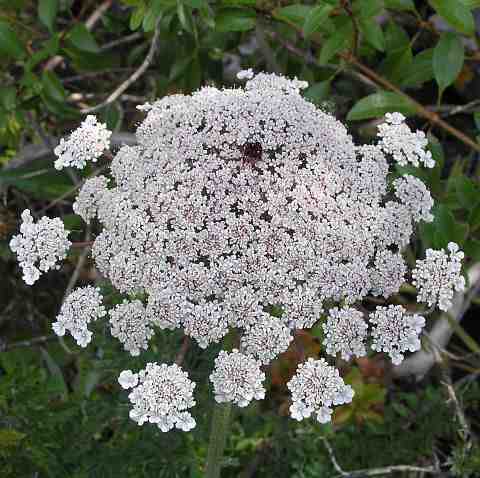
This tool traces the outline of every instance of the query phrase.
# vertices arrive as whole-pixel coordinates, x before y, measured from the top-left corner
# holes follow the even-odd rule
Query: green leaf
[[[461,4],[462,3],[468,8],[471,10],[480,7],[480,0],[461,0]]]
[[[320,64],[325,64],[329,62],[336,54],[350,47],[353,39],[353,27],[350,21],[337,30],[334,34],[327,39],[323,45],[318,60]]]
[[[68,393],[68,389],[63,376],[61,369],[55,361],[44,347],[39,347],[44,360],[48,370],[51,375],[55,380],[55,383],[58,387],[58,389],[65,397]]]
[[[457,30],[462,33],[472,36],[474,35],[475,27],[473,16],[469,8],[464,3],[459,0],[429,0],[429,2],[438,14],[448,23]]]
[[[470,212],[468,219],[468,222],[472,230],[477,229],[480,225],[480,204],[477,204]]]
[[[320,29],[322,25],[328,17],[333,8],[332,6],[327,4],[328,5],[320,5],[314,8],[313,9],[310,14],[306,17],[303,29],[304,36],[307,38]]]
[[[59,0],[39,0],[38,7],[38,15],[41,22],[47,27],[50,32],[54,32],[54,25],[56,17],[58,12],[59,4]]]
[[[384,4],[385,8],[390,9],[401,11],[413,11],[415,10],[415,6],[413,2],[413,0],[384,0]]]
[[[328,80],[316,83],[312,85],[305,91],[304,96],[305,98],[318,105],[319,104],[326,99],[330,92],[331,82]]]
[[[347,121],[360,120],[380,117],[389,112],[399,112],[408,115],[414,114],[416,110],[415,106],[406,98],[396,93],[392,92],[384,91],[367,96],[358,101],[350,111],[347,116]]]
[[[0,20],[0,54],[1,54],[10,58],[18,59],[23,57],[26,55],[26,51],[22,43],[18,39],[15,32],[11,30],[8,24]]]
[[[458,34],[451,32],[447,32],[442,35],[434,50],[433,57],[433,70],[435,78],[440,89],[442,91],[453,83],[458,76],[463,66],[464,60],[464,47],[461,39]]]
[[[0,87],[0,110],[7,112],[11,112],[15,110],[16,104],[16,98],[17,92],[15,87]]]
[[[415,56],[407,69],[403,73],[401,83],[403,87],[415,87],[431,80],[434,78],[433,67],[433,49],[427,49],[422,51]]]
[[[95,39],[91,33],[86,27],[83,23],[79,23],[72,28],[68,35],[68,39],[71,43],[74,46],[80,50],[93,53],[98,53],[100,49]]]
[[[292,23],[301,25],[305,25],[304,24],[310,14],[312,7],[308,5],[298,4],[294,4],[281,8],[275,9],[272,14],[275,19],[288,23]]]
[[[243,32],[255,28],[256,22],[256,14],[254,10],[250,9],[226,8],[219,11],[215,19],[216,30],[222,32]]]
[[[385,40],[383,32],[380,26],[374,17],[361,17],[359,23],[360,29],[367,42],[376,49],[380,51],[385,51]]]
[[[469,210],[474,208],[479,203],[480,197],[480,191],[478,186],[476,183],[466,176],[458,176],[454,178],[453,183],[459,202],[464,208]]]
[[[437,249],[445,248],[449,242],[453,241],[462,246],[468,233],[468,225],[456,221],[450,209],[443,204],[440,204],[435,207],[433,212],[434,216],[434,220],[432,224],[434,234],[432,246]]]
[[[47,95],[52,99],[56,101],[61,102],[65,101],[67,94],[61,82],[57,76],[52,71],[48,71],[44,70],[42,74],[42,80],[43,92]]]
[[[130,29],[133,31],[139,28],[143,21],[146,13],[146,6],[143,2],[137,6],[131,15],[129,25]]]
[[[361,18],[366,19],[377,16],[382,13],[384,5],[382,0],[362,0],[358,1],[352,2],[352,9],[355,16]]]

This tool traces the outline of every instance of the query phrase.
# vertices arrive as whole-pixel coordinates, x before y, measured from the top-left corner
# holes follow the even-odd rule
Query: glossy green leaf
[[[427,49],[422,51],[415,56],[407,69],[402,73],[401,82],[402,86],[407,87],[415,87],[431,80],[434,78],[433,67],[433,49]]]
[[[256,22],[256,15],[254,10],[249,9],[229,8],[221,9],[215,18],[216,30],[222,32],[243,32],[255,28]]]
[[[453,182],[454,186],[458,199],[459,203],[466,209],[473,209],[480,201],[480,190],[478,185],[472,180],[466,176],[462,175],[454,178]]]
[[[433,70],[435,78],[440,89],[442,91],[453,83],[462,69],[464,61],[464,47],[461,38],[456,34],[452,32],[445,32],[442,36],[434,49],[433,56]]]
[[[50,71],[44,71],[42,75],[42,80],[43,92],[49,96],[52,99],[56,101],[61,102],[65,101],[67,95],[65,90],[61,82],[54,72]]]
[[[383,51],[385,50],[385,40],[383,31],[378,23],[374,17],[361,17],[359,23],[360,29],[367,43],[374,47],[376,50]]]
[[[147,12],[146,6],[144,3],[140,3],[135,9],[132,13],[130,19],[129,26],[132,31],[137,30],[140,26],[142,23]]]
[[[50,32],[54,32],[54,25],[56,17],[58,12],[59,4],[59,0],[39,0],[38,5],[38,15],[41,22],[47,27]]]
[[[307,38],[320,29],[322,25],[328,17],[333,8],[331,5],[325,4],[327,5],[320,5],[314,8],[306,18],[303,28],[303,32],[305,37]]]
[[[71,43],[74,46],[80,50],[88,52],[95,53],[99,52],[99,47],[94,37],[90,31],[86,27],[83,23],[79,23],[72,28],[68,35],[68,39]]]
[[[328,80],[316,83],[312,85],[305,91],[304,96],[307,99],[316,104],[319,104],[327,98],[330,92],[331,84],[332,83]]]
[[[6,22],[0,21],[0,54],[4,55],[10,58],[20,59],[26,55],[26,51],[22,43],[20,42],[15,33]]]
[[[448,23],[458,31],[467,35],[474,35],[475,27],[473,16],[469,8],[464,3],[459,0],[429,0],[429,2],[438,14]]]
[[[350,111],[347,116],[348,121],[381,117],[388,112],[399,112],[408,115],[414,114],[416,110],[414,105],[406,98],[394,92],[389,92],[384,91],[367,96],[358,101]]]
[[[294,4],[281,8],[275,9],[273,13],[274,18],[278,20],[284,21],[288,23],[292,23],[301,25],[305,25],[304,24],[310,14],[312,7],[308,5],[298,4]]]
[[[324,64],[328,63],[336,54],[350,47],[352,43],[353,39],[353,28],[351,22],[348,22],[337,30],[334,34],[327,39],[324,43],[319,56],[319,63]]]
[[[355,16],[365,19],[371,18],[377,16],[381,14],[384,6],[383,0],[362,0],[358,1],[352,2],[352,9]]]

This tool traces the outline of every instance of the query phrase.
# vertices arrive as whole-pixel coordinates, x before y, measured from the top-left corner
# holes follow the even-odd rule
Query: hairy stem
[[[209,444],[208,449],[205,478],[219,478],[221,471],[223,455],[225,447],[231,409],[232,408],[231,403],[215,403],[212,418]]]

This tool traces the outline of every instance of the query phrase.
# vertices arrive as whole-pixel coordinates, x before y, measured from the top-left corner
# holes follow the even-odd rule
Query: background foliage
[[[480,196],[478,177],[480,102],[478,0],[325,0],[297,3],[286,0],[38,0],[0,0],[0,212],[0,326],[2,339],[0,361],[0,475],[7,477],[201,477],[205,460],[211,402],[207,380],[215,350],[189,349],[184,361],[199,386],[195,432],[163,434],[152,426],[139,427],[128,419],[128,401],[115,380],[121,369],[142,367],[146,361],[171,361],[181,345],[180,335],[158,333],[151,349],[136,360],[126,356],[101,324],[94,343],[85,350],[52,336],[50,325],[59,308],[71,274],[82,255],[71,254],[63,274],[49,274],[31,289],[23,284],[7,244],[16,229],[19,212],[27,207],[41,214],[61,216],[77,240],[84,240],[84,225],[71,209],[71,199],[83,177],[95,171],[88,169],[79,175],[53,170],[51,151],[58,139],[73,129],[92,108],[120,140],[134,141],[130,133],[142,116],[135,106],[171,93],[188,93],[205,84],[232,85],[239,68],[274,71],[310,81],[305,96],[346,123],[359,141],[372,142],[379,119],[387,111],[399,111],[410,117],[412,126],[426,130],[437,165],[432,171],[409,170],[427,183],[436,201],[434,222],[421,227],[408,254],[412,263],[428,247],[441,248],[454,239],[467,253],[467,268],[480,260]],[[480,393],[477,380],[480,369],[479,331],[475,326],[477,299],[472,295],[472,303],[442,360],[422,381],[393,381],[389,367],[381,357],[372,356],[341,368],[357,393],[353,404],[338,409],[332,426],[294,422],[286,417],[288,402],[285,385],[300,358],[292,351],[273,364],[268,400],[237,412],[228,441],[224,477],[312,477],[337,475],[327,443],[344,471],[397,465],[438,466],[437,476],[480,476],[480,455],[477,441]],[[321,329],[300,336],[308,356],[319,356]],[[78,284],[99,280],[88,258],[78,270]],[[399,304],[413,302],[412,291],[406,287],[398,297]],[[99,281],[110,304],[121,298]],[[444,383],[452,383],[460,405],[456,407]],[[466,436],[458,412],[463,412],[471,430]],[[140,73],[124,90],[118,88],[141,68]]]

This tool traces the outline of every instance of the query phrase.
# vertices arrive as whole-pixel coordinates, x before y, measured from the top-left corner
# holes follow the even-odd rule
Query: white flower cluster
[[[350,360],[351,356],[361,357],[366,355],[365,341],[367,336],[368,326],[363,317],[363,313],[354,308],[348,307],[340,309],[336,307],[330,310],[326,323],[322,324],[325,336],[323,342],[327,353],[335,357],[338,352],[344,360]]]
[[[69,166],[83,169],[88,161],[96,162],[105,150],[109,149],[111,132],[107,129],[105,124],[99,123],[93,115],[88,115],[79,128],[72,133],[68,140],[61,138],[59,145],[53,150],[57,158],[54,164],[55,168],[59,170]]]
[[[152,363],[148,363],[145,369],[136,374],[127,369],[120,374],[118,381],[124,389],[133,388],[128,397],[133,406],[129,417],[140,425],[146,422],[155,423],[163,433],[175,427],[184,431],[188,431],[194,428],[197,423],[188,410],[196,404],[192,394],[196,384],[190,380],[187,373],[175,364],[171,365]]]
[[[146,349],[155,324],[164,329],[181,328],[203,348],[222,339],[232,327],[241,332],[241,351],[219,352],[211,377],[217,402],[230,401],[245,407],[251,400],[263,398],[265,375],[261,368],[288,348],[294,330],[313,327],[327,306],[331,312],[324,327],[326,352],[347,357],[364,355],[367,326],[354,304],[370,294],[387,298],[398,291],[408,270],[402,254],[418,221],[431,221],[432,199],[424,183],[408,174],[394,181],[392,192],[387,159],[392,156],[400,165],[434,166],[424,133],[411,131],[400,113],[386,114],[386,122],[379,127],[378,144],[357,147],[343,125],[300,95],[308,83],[271,74],[256,74],[246,69],[237,78],[246,80],[244,88],[219,89],[207,86],[189,96],[176,94],[138,108],[147,115],[136,131],[138,145],[121,147],[110,164],[111,181],[102,175],[85,181],[73,208],[86,221],[97,219],[103,228],[93,243],[92,255],[100,272],[123,294],[146,293],[146,307],[138,299],[120,304],[109,312],[112,333],[133,356]],[[292,415],[299,420],[314,413],[321,422],[329,421],[332,405],[349,402],[354,394],[334,369],[323,360],[306,362],[289,384],[293,394]],[[386,351],[397,364],[406,350],[417,350],[423,319],[392,306],[372,313],[374,349]],[[452,288],[460,288],[459,252],[447,260],[427,252],[427,259],[418,263],[414,276],[421,298],[447,305]],[[87,160],[95,161],[108,146],[110,132],[90,115],[74,133],[56,149],[56,167],[83,166]],[[38,259],[41,267],[51,267],[66,251],[57,222],[48,234],[17,236],[11,241],[31,283],[38,278],[32,265]],[[153,420],[162,420],[162,429],[189,427],[192,422],[153,413]],[[149,374],[143,374],[152,407],[169,407],[161,393],[151,392]],[[156,384],[165,366],[151,365],[151,382]],[[132,415],[141,422],[148,419],[149,404]],[[136,384],[137,374],[122,374],[123,384]],[[140,379],[134,403],[143,403],[143,383]],[[264,311],[281,308],[282,316],[277,320]]]
[[[264,313],[256,322],[246,327],[241,340],[241,349],[246,354],[251,355],[263,364],[267,364],[280,354],[286,351],[293,339],[290,329],[284,325],[282,321],[268,314]]]
[[[51,325],[57,335],[63,336],[67,330],[81,347],[86,347],[91,340],[92,336],[92,332],[88,330],[88,324],[92,321],[105,316],[106,312],[105,308],[102,304],[102,297],[99,289],[91,286],[86,286],[75,290],[67,297],[63,303],[56,321]]]
[[[108,312],[110,318],[111,332],[112,336],[117,338],[123,345],[125,349],[133,356],[139,356],[141,349],[147,349],[149,339],[153,336],[154,332],[150,324],[146,318],[146,312],[142,302],[138,300],[130,302],[126,301],[116,306]]]
[[[265,378],[265,373],[261,371],[260,367],[261,363],[250,356],[244,354],[233,348],[232,352],[221,351],[215,360],[215,366],[213,371],[210,376],[210,380],[214,387],[214,392],[215,400],[219,403],[228,402],[232,402],[241,407],[247,406],[253,399],[260,400],[265,397],[265,389],[263,385]]]
[[[14,236],[10,242],[10,248],[17,256],[18,261],[23,271],[23,279],[29,285],[34,284],[39,278],[42,272],[59,268],[58,262],[64,259],[71,244],[68,238],[69,231],[65,229],[62,221],[58,218],[51,219],[47,217],[43,217],[36,223],[34,223],[29,209],[23,211],[21,216],[23,221],[20,228],[20,234]]]
[[[439,310],[448,311],[452,304],[452,300],[454,291],[463,291],[465,287],[465,280],[461,273],[461,264],[464,254],[459,248],[456,243],[450,242],[447,247],[448,251],[427,249],[425,260],[417,260],[416,265],[412,272],[413,284],[417,287],[418,293],[417,301],[427,303],[430,307],[438,304]]]
[[[419,179],[413,176],[407,174],[399,178],[394,181],[395,194],[402,204],[406,206],[415,221],[419,221],[432,222],[434,218],[430,211],[433,206],[433,200],[428,190],[423,182]]]
[[[332,406],[350,403],[354,395],[354,391],[350,385],[346,385],[340,376],[338,370],[328,364],[324,359],[316,360],[310,358],[304,363],[299,365],[296,373],[287,385],[292,395],[292,404],[290,407],[290,413],[293,418],[299,421],[309,417],[314,413],[319,423],[326,423],[331,421],[331,415],[333,411]]]
[[[419,336],[425,324],[425,319],[421,316],[417,314],[408,314],[406,310],[401,306],[391,305],[387,307],[379,306],[369,317],[370,324],[373,324],[371,335],[373,340],[371,346],[373,350],[387,353],[390,357],[393,364],[398,365],[403,361],[404,357],[403,353],[407,351],[414,352],[420,349],[421,345]]]
[[[73,211],[77,214],[81,216],[84,221],[88,222],[97,216],[100,202],[103,194],[106,190],[108,182],[107,178],[103,176],[96,176],[86,180],[81,189],[73,205]]]
[[[433,168],[435,163],[430,152],[425,150],[428,141],[424,133],[421,131],[412,132],[409,127],[405,123],[405,118],[402,114],[398,113],[386,113],[385,118],[386,122],[378,126],[378,135],[381,139],[379,144],[385,153],[392,155],[394,160],[401,166],[405,166],[409,163],[417,167],[421,163],[428,168]]]

